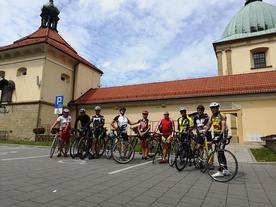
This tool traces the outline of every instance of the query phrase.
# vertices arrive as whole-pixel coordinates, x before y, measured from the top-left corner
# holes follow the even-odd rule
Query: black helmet
[[[205,107],[202,105],[198,105],[197,107],[197,111],[198,109],[205,110]]]
[[[126,111],[126,108],[125,107],[121,107],[120,110],[121,111]]]

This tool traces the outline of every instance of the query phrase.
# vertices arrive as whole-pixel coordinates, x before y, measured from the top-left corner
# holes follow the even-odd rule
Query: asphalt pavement
[[[239,163],[239,169],[235,178],[227,183],[220,183],[215,181],[206,173],[202,173],[194,167],[186,167],[182,172],[178,172],[175,167],[171,167],[167,164],[152,164],[151,160],[142,162],[141,155],[136,154],[134,160],[127,164],[118,164],[114,160],[103,157],[99,159],[89,160],[72,159],[68,157],[57,157],[49,158],[50,147],[45,147],[10,145],[0,144],[0,206],[33,207],[37,206],[58,207],[64,206],[68,207],[97,206],[101,207],[134,206],[156,206],[160,207],[177,206],[200,206],[205,207],[212,206],[231,206],[235,207],[244,206],[261,206],[276,207],[276,163],[257,163],[251,154],[249,148],[260,147],[256,145],[240,145],[232,143],[226,147],[235,154]]]

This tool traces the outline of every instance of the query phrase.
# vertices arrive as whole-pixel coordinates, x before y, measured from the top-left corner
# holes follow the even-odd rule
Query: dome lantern
[[[60,12],[56,6],[55,7],[54,2],[53,0],[49,0],[49,3],[43,5],[42,9],[41,10],[42,13],[39,15],[42,17],[41,22],[41,27],[45,28],[46,27],[56,30],[57,30],[57,24],[59,20],[59,18],[58,16]]]

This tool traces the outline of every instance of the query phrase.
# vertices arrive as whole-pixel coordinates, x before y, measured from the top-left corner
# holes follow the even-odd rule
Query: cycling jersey
[[[100,115],[95,115],[91,117],[91,121],[89,123],[91,124],[92,123],[93,130],[96,131],[102,131],[103,129],[103,125],[104,127],[105,121],[104,116]]]
[[[226,121],[227,118],[226,117],[224,114],[219,112],[218,114],[214,115],[212,115],[211,120],[212,126],[213,124],[214,133],[221,133],[222,125],[222,121]]]
[[[203,126],[203,128],[206,128],[207,126],[208,121],[209,123],[209,118],[208,114],[204,113],[201,115],[197,114],[194,118],[194,124],[196,128]]]
[[[182,132],[186,132],[189,128],[193,128],[194,126],[194,124],[192,118],[191,118],[188,116],[182,116],[184,117],[180,117],[178,120],[179,131]]]
[[[60,125],[59,129],[61,130],[65,128],[68,122],[71,123],[71,118],[72,120],[71,116],[66,117],[62,116],[59,116],[57,119],[58,122],[59,120],[59,127]]]
[[[82,127],[86,127],[90,120],[90,117],[86,114],[84,115],[79,115],[76,120],[74,127],[76,130],[77,126],[77,124],[80,120],[81,126]]]
[[[159,130],[162,134],[162,135],[167,136],[172,135],[172,133],[175,127],[174,125],[174,121],[170,118],[166,119],[164,118],[160,120],[155,128],[155,132]]]
[[[122,115],[117,115],[114,119],[115,122],[117,122],[118,128],[121,129],[121,133],[127,133],[127,124],[131,122],[129,120],[126,116]],[[123,128],[121,127],[124,126]]]
[[[139,128],[141,132],[145,132],[148,128],[150,121],[147,119],[141,119],[137,122],[139,123]]]

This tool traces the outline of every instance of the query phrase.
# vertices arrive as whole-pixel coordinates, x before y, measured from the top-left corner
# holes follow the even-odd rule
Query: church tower
[[[87,91],[92,88],[98,88],[100,84],[100,78],[103,72],[92,64],[83,58],[62,38],[58,32],[59,10],[54,4],[54,0],[50,0],[41,8],[41,25],[38,30],[29,35],[17,40],[10,45],[0,47],[0,92],[1,96],[0,107],[0,131],[4,131],[8,132],[10,140],[16,137],[18,139],[34,140],[35,136],[33,132],[34,128],[42,127],[46,129],[45,133],[49,133],[49,128],[56,119],[58,115],[54,113],[55,98],[58,96],[63,96],[63,106],[67,106],[68,103],[78,98]]]
[[[268,71],[276,69],[276,46],[276,6],[266,3],[261,0],[247,0],[244,5],[244,6],[232,19],[225,29],[222,35],[222,39],[212,43],[217,57],[218,71],[218,76],[237,74],[257,72]]]

